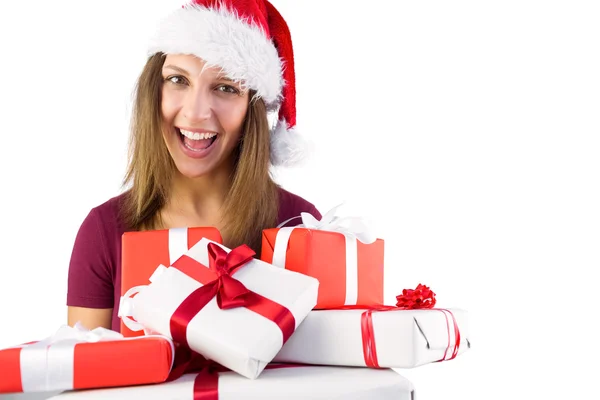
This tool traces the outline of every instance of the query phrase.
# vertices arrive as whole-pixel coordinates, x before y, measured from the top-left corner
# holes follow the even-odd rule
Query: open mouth
[[[217,139],[218,135],[216,132],[208,132],[202,133],[187,131],[182,129],[176,128],[180,139],[185,147],[191,151],[197,151],[197,152],[205,150],[211,147]]]

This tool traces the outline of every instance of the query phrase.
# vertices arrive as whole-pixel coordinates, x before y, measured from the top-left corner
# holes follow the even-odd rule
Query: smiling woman
[[[293,53],[289,31],[283,18],[271,4],[264,0],[205,1],[197,1],[174,12],[163,21],[150,45],[147,62],[139,78],[133,112],[129,163],[125,178],[128,189],[123,193],[92,209],[80,228],[73,250],[69,271],[67,300],[70,326],[77,321],[90,328],[101,326],[119,331],[118,309],[120,294],[121,256],[121,237],[123,232],[198,226],[214,226],[221,231],[224,244],[231,248],[245,243],[259,253],[261,232],[305,211],[320,219],[320,212],[308,201],[279,187],[270,177],[270,165],[288,165],[297,160],[299,146],[298,135],[294,130],[296,120]],[[278,112],[278,122],[274,128],[269,127],[268,112]]]

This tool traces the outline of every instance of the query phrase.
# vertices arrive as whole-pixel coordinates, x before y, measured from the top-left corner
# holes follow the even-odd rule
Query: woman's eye
[[[184,77],[175,75],[177,76],[170,76],[166,78],[166,81],[168,81],[176,85],[182,85],[186,84],[186,81]]]
[[[217,90],[221,91],[225,93],[235,94],[239,94],[240,93],[238,89],[233,87],[234,86],[226,85],[221,85],[217,87]]]

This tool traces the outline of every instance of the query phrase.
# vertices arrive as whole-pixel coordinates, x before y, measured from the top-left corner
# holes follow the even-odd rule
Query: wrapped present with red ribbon
[[[154,385],[147,385],[134,387],[67,392],[51,398],[51,400],[127,400],[132,399],[159,400],[241,400],[245,399],[280,400],[308,400],[312,399],[325,400],[339,399],[352,400],[366,399],[391,400],[411,400],[415,398],[415,389],[410,381],[398,373],[390,369],[370,369],[316,366],[297,366],[270,364],[261,375],[259,379],[249,380],[233,372],[222,372],[218,369],[206,369],[199,373],[187,374],[171,382]]]
[[[263,230],[261,254],[261,260],[286,269],[314,277],[320,281],[318,301],[314,309],[328,309],[343,306],[354,306],[361,305],[367,307],[383,303],[384,285],[384,241],[375,237],[371,232],[362,218],[354,217],[335,217],[338,206],[326,213],[320,221],[307,213],[301,213],[302,223],[296,226],[284,227],[290,220],[284,222],[277,228]]]
[[[319,282],[312,277],[279,268],[254,258],[255,253],[247,246],[243,245],[231,250],[224,246],[204,238],[168,267],[159,266],[151,277],[150,284],[133,288],[121,298],[120,316],[125,324],[133,331],[143,330],[147,333],[157,333],[168,336],[178,343],[248,378],[257,378],[316,304]]]
[[[336,310],[315,310],[310,313],[294,335],[283,347],[274,360],[278,362],[291,362],[322,365],[354,366],[376,368],[411,368],[430,363],[451,360],[471,347],[468,337],[468,315],[465,310],[454,308],[434,308],[436,302],[435,295],[428,286],[418,285],[416,289],[406,289],[397,298],[396,306],[380,306],[367,309],[348,307]]]
[[[77,323],[74,327],[64,326],[51,336],[43,340],[24,344],[16,347],[0,350],[0,393],[40,392],[147,384],[165,382],[169,376],[174,361],[174,345],[170,339],[162,336],[149,336],[137,338],[125,338],[117,332],[101,328],[89,331]]]
[[[121,240],[122,244],[122,261],[120,289],[121,297],[132,287],[146,284],[158,265],[170,265],[204,237],[218,243],[222,243],[222,238],[218,229],[214,227],[191,227],[189,228],[177,228],[158,230],[128,232],[124,233]],[[121,320],[120,333],[127,337],[133,337],[143,335],[143,331],[132,332]]]

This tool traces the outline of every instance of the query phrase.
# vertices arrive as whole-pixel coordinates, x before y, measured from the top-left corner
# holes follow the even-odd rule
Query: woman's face
[[[229,168],[229,160],[241,137],[243,125],[249,104],[247,91],[243,91],[239,83],[231,81],[221,73],[221,69],[217,67],[206,68],[203,60],[191,55],[167,55],[162,70],[163,83],[161,108],[163,121],[163,134],[166,145],[177,168],[182,175],[191,178],[196,178],[223,168]]]

